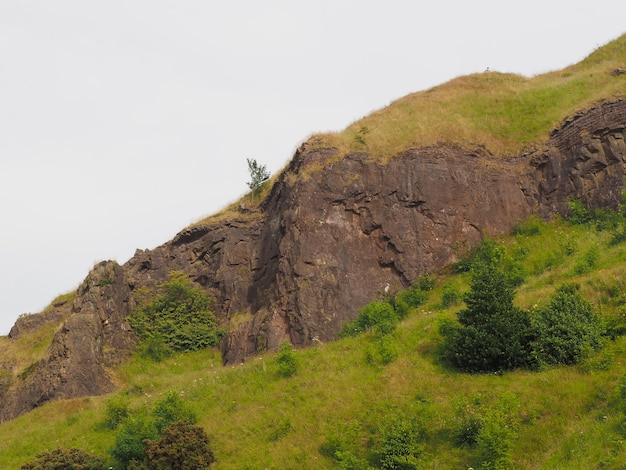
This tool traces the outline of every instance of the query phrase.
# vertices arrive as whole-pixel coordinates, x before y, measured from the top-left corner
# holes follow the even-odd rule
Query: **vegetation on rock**
[[[156,296],[152,296],[144,290],[139,293],[140,305],[129,314],[128,320],[131,326],[141,339],[143,344],[143,353],[157,361],[161,360],[172,351],[189,351],[214,346],[218,343],[222,333],[218,327],[212,311],[214,301],[201,290],[193,285],[183,273],[173,272],[170,276],[171,280],[159,286],[159,291]]]

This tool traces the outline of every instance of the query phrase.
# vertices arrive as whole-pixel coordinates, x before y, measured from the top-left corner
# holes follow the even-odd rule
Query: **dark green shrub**
[[[176,422],[181,422],[187,424],[195,424],[197,420],[195,413],[191,410],[186,402],[182,399],[178,393],[171,391],[158,401],[157,401],[152,412],[154,419],[154,425],[159,433],[165,428]]]
[[[221,334],[211,310],[214,302],[208,295],[193,285],[183,273],[172,272],[170,281],[160,285],[158,294],[150,300],[143,303],[129,314],[128,320],[133,329],[143,341],[145,354],[158,359],[165,356],[168,348],[174,351],[195,350],[216,345],[219,341]]]
[[[590,303],[584,299],[576,285],[569,283],[560,286],[547,304],[536,311],[533,320],[536,337],[534,344],[533,353],[539,363],[552,364],[574,364],[579,362],[593,350],[601,346],[602,330],[601,322],[594,313]]]
[[[513,305],[516,279],[501,267],[500,256],[494,246],[473,264],[470,290],[464,297],[467,308],[458,313],[458,325],[445,324],[440,331],[444,338],[443,353],[446,360],[455,367],[468,372],[492,372],[511,369],[528,364],[530,357],[530,343],[531,335],[529,314]]]
[[[423,304],[427,301],[428,297],[427,293],[420,288],[418,284],[415,284],[410,287],[398,293],[394,300],[393,305],[397,315],[400,319],[405,318],[410,308],[415,308]]]
[[[567,218],[568,222],[575,225],[583,225],[591,222],[592,218],[592,211],[586,208],[581,200],[576,198],[573,198],[568,201],[568,205],[570,213]]]
[[[277,368],[278,375],[285,378],[293,376],[297,372],[298,366],[298,359],[296,354],[290,342],[284,342],[279,346],[279,350],[277,356],[278,370]]]
[[[493,240],[485,239],[480,245],[474,248],[455,264],[454,268],[455,272],[471,272],[482,266],[493,266],[499,268],[502,274],[511,285],[515,287],[520,285],[524,282],[525,274],[523,265],[521,262],[526,254],[524,250],[520,250],[513,256],[509,255],[504,245],[499,244]]]
[[[142,462],[136,461],[128,468],[136,470],[163,470],[167,469],[196,470],[208,469],[214,459],[214,455],[209,445],[209,439],[203,428],[181,422],[172,424],[163,430],[163,436],[157,440],[147,440],[143,442],[145,456]]]
[[[370,329],[382,334],[387,334],[394,331],[399,321],[398,315],[392,305],[386,301],[376,301],[368,304],[359,311],[359,314],[355,320],[345,325],[341,332],[341,336],[355,336]]]
[[[381,431],[382,440],[380,449],[378,454],[381,469],[402,469],[410,470],[420,468],[419,461],[419,457],[423,453],[424,447],[422,440],[424,433],[422,427],[416,420],[403,417],[398,417],[383,425]]]
[[[127,468],[131,461],[143,462],[145,455],[143,444],[144,439],[154,439],[158,437],[158,432],[154,424],[153,420],[143,414],[135,416],[129,416],[120,427],[117,433],[114,445],[110,453],[122,468]]]
[[[78,449],[73,448],[68,450],[64,449],[59,449],[37,455],[37,459],[33,462],[22,465],[21,470],[103,470],[105,467],[104,461],[93,455]]]

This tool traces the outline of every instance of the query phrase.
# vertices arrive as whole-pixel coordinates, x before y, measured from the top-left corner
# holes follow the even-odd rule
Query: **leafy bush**
[[[616,230],[623,221],[622,213],[606,208],[601,208],[591,209],[586,207],[580,199],[574,198],[568,201],[568,205],[570,213],[566,220],[573,225],[588,225],[595,224],[596,230],[603,231]]]
[[[177,422],[167,427],[163,432],[163,437],[157,440],[147,440],[143,441],[144,458],[141,462],[137,461],[133,462],[129,468],[133,470],[154,470],[169,469],[196,470],[207,469],[214,460],[214,455],[209,445],[209,440],[203,428],[181,422]]]
[[[459,369],[470,372],[492,372],[511,369],[528,364],[530,356],[530,321],[529,314],[513,305],[516,279],[502,266],[501,257],[503,252],[495,245],[490,245],[473,264],[470,290],[464,297],[467,307],[458,314],[458,325],[445,324],[440,331],[444,338],[443,353],[448,362]]]
[[[394,331],[399,321],[398,315],[392,305],[386,301],[374,301],[363,307],[359,312],[359,314],[355,320],[345,325],[341,332],[341,336],[355,336],[370,329],[382,334],[387,334]]]
[[[454,269],[457,273],[464,272],[471,272],[483,266],[490,265],[499,268],[502,274],[510,284],[515,287],[520,285],[524,282],[525,274],[523,265],[521,262],[526,253],[522,252],[515,253],[515,256],[511,256],[507,251],[505,246],[498,243],[493,240],[485,239],[479,246],[474,248],[455,264]]]
[[[143,443],[143,439],[153,439],[159,436],[152,419],[143,414],[129,417],[120,427],[116,436],[115,442],[113,447],[109,452],[122,468],[127,468],[131,461],[135,460],[141,462],[145,458]]]
[[[424,445],[422,444],[423,430],[416,420],[403,417],[398,417],[383,425],[381,430],[382,440],[379,452],[380,468],[387,469],[405,469],[407,470],[420,468],[419,462],[419,458],[424,449]]]
[[[574,364],[579,362],[593,350],[601,346],[602,328],[600,321],[593,311],[591,304],[582,297],[578,287],[574,284],[567,283],[558,287],[548,304],[538,309],[533,320],[536,337],[533,354],[540,363],[551,364]]]
[[[169,348],[174,351],[195,350],[216,345],[221,337],[221,332],[217,325],[211,309],[214,301],[200,289],[192,285],[183,273],[174,272],[170,275],[171,280],[159,286],[159,293],[151,300],[142,304],[130,313],[128,319],[131,326],[144,343],[144,353],[158,360],[164,356]]]
[[[278,370],[277,368],[278,375],[285,378],[290,377],[296,373],[298,368],[298,359],[296,355],[292,345],[288,342],[284,342],[279,346],[279,350],[277,356]]]
[[[178,393],[170,390],[161,400],[157,401],[152,412],[154,419],[154,424],[158,432],[161,432],[163,429],[176,422],[181,422],[187,424],[195,424],[197,420],[195,413],[191,410],[186,402],[182,399]]]
[[[576,198],[573,198],[568,201],[568,205],[570,212],[567,218],[568,222],[575,225],[584,225],[588,223],[592,220],[592,211],[586,208],[581,200]]]
[[[63,449],[59,449],[41,454],[37,455],[37,460],[22,465],[21,470],[103,470],[105,467],[104,461],[93,455],[78,449],[73,448],[68,450]]]
[[[410,287],[399,292],[394,299],[392,304],[397,315],[400,319],[405,318],[408,312],[411,308],[415,308],[423,304],[427,301],[428,297],[427,293],[416,283]]]

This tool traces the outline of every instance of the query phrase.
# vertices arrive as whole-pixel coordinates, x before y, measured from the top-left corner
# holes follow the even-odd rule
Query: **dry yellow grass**
[[[596,51],[584,60],[563,70],[528,78],[519,75],[490,72],[459,77],[439,86],[403,97],[390,105],[355,122],[340,134],[316,136],[312,138],[328,142],[344,151],[365,151],[381,159],[387,159],[410,147],[428,146],[443,142],[465,147],[484,145],[495,154],[503,156],[520,153],[524,148],[541,144],[548,138],[549,132],[567,117],[602,100],[626,97],[626,78],[622,75],[615,76],[610,72],[626,65],[626,34]]]

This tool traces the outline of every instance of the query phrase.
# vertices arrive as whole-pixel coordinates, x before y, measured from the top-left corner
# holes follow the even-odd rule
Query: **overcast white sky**
[[[447,0],[430,1],[368,0],[171,0],[0,0],[0,335],[6,334],[19,314],[39,311],[58,295],[76,288],[96,261],[112,258],[124,264],[137,248],[152,248],[169,240],[186,225],[225,206],[246,192],[247,158],[255,158],[274,172],[285,166],[298,144],[312,133],[339,129],[400,97],[484,68],[533,76],[577,62],[603,44],[626,32],[626,4],[621,0],[596,2],[528,0],[522,2]]]

